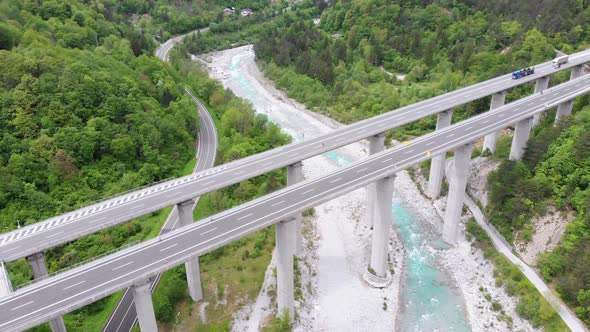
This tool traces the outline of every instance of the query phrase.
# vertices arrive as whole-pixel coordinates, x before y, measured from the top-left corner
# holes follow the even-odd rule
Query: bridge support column
[[[376,189],[376,183],[374,182],[366,186],[367,196],[366,210],[367,212],[365,217],[366,219],[366,225],[369,227],[373,227],[373,220],[374,218],[373,213],[376,209],[376,206],[375,206],[377,198]],[[368,138],[369,144],[369,155],[373,155],[380,152],[384,151],[385,147],[384,143],[386,134],[382,133]]]
[[[4,264],[1,260],[0,263],[0,299],[4,297],[9,295],[12,291],[12,289],[8,273]]]
[[[296,221],[292,218],[276,224],[277,276],[277,296],[278,312],[281,316],[286,309],[292,319],[294,316],[294,279],[293,268],[294,242],[296,226]]]
[[[550,76],[546,76],[536,80],[534,91],[535,94],[540,92],[548,88]],[[539,113],[538,113],[533,116],[533,121],[532,125],[533,127],[537,126],[540,122],[544,114],[543,112]]]
[[[456,149],[454,159],[454,164],[447,176],[449,183],[449,195],[448,193],[442,236],[444,241],[449,244],[455,244],[457,240],[457,233],[461,215],[466,186],[469,167],[473,144],[474,143],[469,143]]]
[[[530,117],[525,119],[518,122],[515,126],[515,128],[509,158],[511,160],[521,160],[529,138],[532,124],[534,118]]]
[[[435,156],[431,159],[430,171],[428,184],[428,188],[427,192],[432,199],[435,199],[439,197],[441,189],[442,181],[444,173],[444,166],[446,155],[446,151],[442,153]],[[436,130],[439,130],[448,126],[452,123],[451,122],[453,112],[452,110],[449,110],[438,113]]]
[[[134,301],[140,328],[142,332],[146,332],[158,331],[157,326],[150,289],[151,285],[151,281],[148,279],[132,286]]]
[[[485,136],[483,146],[483,152],[488,151],[492,154],[495,152],[499,132],[495,132],[489,134]],[[490,110],[503,106],[505,103],[505,98],[508,91],[504,91],[493,94],[490,107]]]
[[[185,266],[190,297],[196,302],[202,300],[203,295],[200,276],[199,257],[197,256],[185,263]],[[193,208],[196,200],[188,200],[177,205],[178,217],[179,223],[181,227],[190,225],[194,222],[193,215]]]
[[[302,214],[297,212],[293,217],[295,223],[294,248],[294,252],[296,256],[302,253],[303,238],[302,235]],[[302,162],[298,162],[288,166],[287,171],[287,185],[290,186],[302,181],[303,181]]]
[[[393,181],[396,175],[392,175],[375,182],[377,198],[375,206],[372,237],[371,258],[369,266],[367,270],[364,274],[364,278],[367,283],[373,287],[382,288],[387,286],[391,281],[391,275],[388,270],[388,251],[390,229],[392,225],[392,207]]]
[[[46,265],[46,261],[43,253],[41,252],[25,257],[27,261],[32,269],[34,279],[42,278],[48,275],[48,270]],[[65,324],[62,315],[52,319],[49,322],[52,332],[65,332],[66,330]]]
[[[572,111],[573,105],[574,100],[570,100],[562,103],[558,105],[555,121],[555,125],[556,124],[564,118],[570,115]],[[570,80],[573,80],[579,77],[583,74],[583,65],[579,65],[577,66],[572,68],[570,76]]]

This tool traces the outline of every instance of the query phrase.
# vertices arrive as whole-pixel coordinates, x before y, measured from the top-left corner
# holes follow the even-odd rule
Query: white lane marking
[[[253,213],[250,213],[248,214],[238,218],[237,220],[241,220],[245,218],[249,217],[253,215]]]
[[[205,186],[215,183],[215,181],[210,181],[203,184]]]
[[[217,228],[216,226],[215,228],[213,228],[204,232],[200,234],[202,236],[206,234],[214,231],[218,229]]]
[[[415,149],[410,149],[412,150],[409,150],[403,153],[405,155],[413,152],[414,150]]]
[[[309,189],[311,190],[308,190],[302,193],[301,195],[304,195],[309,193],[315,190],[313,189]]]
[[[165,196],[168,198],[176,196],[183,194],[183,192],[182,192],[178,191],[180,192],[175,192]]]
[[[274,163],[274,161],[268,161],[270,162],[266,162],[260,165],[265,166],[266,166],[270,165]]]
[[[49,235],[47,235],[46,238],[49,238],[57,236],[64,233],[64,231],[62,231]]]
[[[468,126],[470,127],[466,127],[465,130],[467,130],[467,131],[473,128],[473,126]]]
[[[486,124],[490,121],[489,120],[486,120],[482,121],[482,124]]]
[[[367,170],[369,168],[364,167],[366,168],[361,169],[357,171],[356,172],[356,173],[360,173]]]
[[[446,136],[446,138],[450,138],[456,135],[453,133],[450,134]]]
[[[390,161],[394,158],[390,158],[383,160],[382,163],[385,163]]]
[[[79,282],[64,288],[62,289],[65,290],[66,290],[74,287],[84,283],[87,281],[84,280]]]
[[[234,175],[239,175],[245,173],[245,171],[244,170],[240,170],[235,172],[234,171]]]
[[[134,261],[131,261],[129,262],[119,266],[112,269],[112,271],[114,271],[129,265],[134,263]]]
[[[21,247],[19,246],[15,246],[15,247],[5,250],[4,249],[4,253],[7,253],[15,250]]]
[[[286,201],[282,200],[284,201],[281,201],[271,205],[271,207],[273,207],[284,203]]]
[[[141,208],[145,206],[144,204],[139,204],[141,205],[138,205],[134,207],[129,208],[128,210],[135,210]]]
[[[103,220],[107,218],[105,217],[99,217],[101,218],[97,218],[89,222],[90,223],[95,223]]]
[[[162,249],[160,249],[160,252],[162,252],[172,248],[178,245],[178,243],[174,243],[176,244],[173,244]]]
[[[332,181],[330,181],[330,183],[334,183],[342,180],[342,178],[338,178]]]
[[[427,143],[424,145],[428,146],[432,145],[436,143],[435,141],[432,141]]]
[[[29,302],[28,302],[19,306],[12,308],[11,311],[14,311],[18,309],[33,303],[36,301],[31,301]]]

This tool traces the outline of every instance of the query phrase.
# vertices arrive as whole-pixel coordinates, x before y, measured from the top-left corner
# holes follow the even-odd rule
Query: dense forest
[[[1,1],[0,6],[0,184],[0,230],[6,231],[56,215],[127,190],[192,171],[198,122],[196,106],[182,88],[188,85],[209,107],[219,129],[219,148],[216,163],[228,162],[287,143],[290,139],[263,116],[256,116],[250,105],[236,98],[189,63],[183,51],[174,56],[174,66],[166,65],[152,55],[158,35],[193,30],[215,21],[225,6],[257,8],[269,2],[231,1],[199,2],[135,1],[94,1],[90,3],[71,1]],[[126,245],[155,236],[169,208],[45,252],[50,273]],[[196,212],[197,219],[283,187],[285,181],[285,173],[279,170],[232,186],[203,198]],[[269,229],[226,249],[221,249],[203,258],[203,273],[219,274],[217,260],[234,257],[228,253],[239,250],[241,258],[245,249],[253,263],[267,266],[273,246],[273,233]],[[121,294],[117,294],[64,316],[68,329],[75,331],[99,330]],[[155,298],[158,317],[163,322],[170,322],[175,305],[186,299],[186,290],[176,284],[183,278],[182,269],[176,269],[165,276]],[[249,282],[242,292],[250,292],[260,285],[264,271],[241,273],[228,263],[236,278],[228,276],[225,281],[232,286],[242,280]],[[17,286],[32,279],[29,267],[23,259],[8,265],[12,284]],[[133,20],[137,15],[150,20],[150,25]],[[182,23],[168,19],[172,16],[180,17]],[[35,330],[43,331],[49,328],[44,324]]]
[[[362,1],[338,1],[322,12],[320,25],[286,16],[266,26],[255,45],[257,59],[267,75],[291,96],[315,111],[325,113],[347,124],[508,72],[553,58],[557,49],[569,53],[589,47],[590,9],[586,1],[565,1],[549,0],[532,3],[528,1],[392,1],[366,0]],[[587,95],[576,100],[573,117],[553,127],[553,110],[533,132],[523,162],[505,162],[489,177],[490,197],[486,215],[510,241],[519,233],[522,240],[531,240],[533,229],[530,219],[556,210],[560,213],[573,212],[575,216],[558,248],[540,258],[539,267],[546,281],[555,280],[556,289],[586,323],[590,323],[590,271],[584,262],[590,261],[589,208],[590,137],[587,133],[590,101]],[[435,119],[431,117],[394,130],[393,137],[406,140],[434,129]],[[523,292],[518,312],[538,326],[543,305]],[[489,109],[489,97],[455,109],[454,122]],[[509,91],[508,101],[532,93],[532,86],[523,86]],[[568,80],[568,71],[552,76],[552,85]],[[498,258],[498,270],[508,269],[516,280],[521,277]]]

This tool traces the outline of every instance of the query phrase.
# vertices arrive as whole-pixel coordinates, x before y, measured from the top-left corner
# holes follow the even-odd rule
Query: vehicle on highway
[[[558,68],[563,64],[568,62],[569,57],[568,55],[564,55],[562,56],[556,57],[552,62],[554,68]]]
[[[534,67],[527,67],[529,68],[524,68],[513,72],[512,75],[512,79],[520,79],[520,78],[534,74]]]

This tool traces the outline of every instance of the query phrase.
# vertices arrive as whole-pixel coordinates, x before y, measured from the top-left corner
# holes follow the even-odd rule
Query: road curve
[[[546,90],[541,94],[535,94],[410,141],[408,145],[397,146],[323,176],[302,182],[220,213],[198,222],[81,266],[45,279],[21,289],[0,300],[0,331],[12,331],[30,328],[56,316],[69,312],[183,263],[196,256],[204,254],[311,207],[315,206],[431,158],[431,156],[455,149],[493,132],[590,92],[590,76],[584,76]]]
[[[173,48],[174,45],[183,39],[187,36],[193,34],[207,32],[209,29],[209,27],[205,27],[200,29],[194,30],[188,33],[172,38],[171,38],[162,44],[160,46],[156,51],[155,53],[156,57],[160,58],[162,61],[167,62],[168,60],[168,55],[169,51]]]
[[[185,88],[186,93],[190,95],[197,107],[200,120],[196,151],[196,156],[197,162],[192,172],[198,172],[214,166],[218,142],[215,124],[211,116],[201,101],[193,95],[189,89]],[[137,316],[132,292],[127,288],[105,325],[103,329],[104,332],[129,332],[137,322]],[[160,236],[176,228],[178,217],[176,205],[167,218],[158,235]],[[161,273],[154,277],[150,288],[153,293],[160,279]],[[197,205],[200,197],[196,197],[193,209]]]

